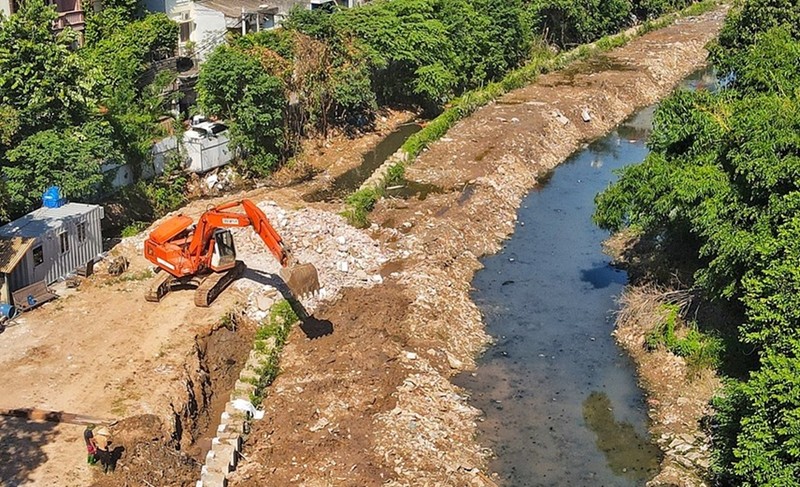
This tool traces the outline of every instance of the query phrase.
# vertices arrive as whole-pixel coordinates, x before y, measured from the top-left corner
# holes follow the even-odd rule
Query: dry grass
[[[669,313],[668,305],[679,307],[681,317],[691,312],[694,296],[691,290],[670,290],[651,283],[639,286],[628,286],[619,299],[620,312],[617,317],[617,328],[623,330],[635,330],[643,336],[663,323]]]

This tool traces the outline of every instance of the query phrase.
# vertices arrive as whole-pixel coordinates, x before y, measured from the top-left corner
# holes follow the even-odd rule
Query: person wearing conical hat
[[[111,459],[110,442],[111,444],[111,434],[106,426],[102,426],[93,431],[94,439],[96,447],[96,451],[95,455],[102,465],[104,473],[108,473],[110,469],[112,472],[113,470]]]

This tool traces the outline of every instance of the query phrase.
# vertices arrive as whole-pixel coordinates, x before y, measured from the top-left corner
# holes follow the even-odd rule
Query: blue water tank
[[[66,201],[61,195],[60,189],[56,186],[50,186],[44,193],[42,198],[43,206],[47,208],[58,208],[64,205]]]
[[[12,318],[16,316],[17,312],[16,308],[12,305],[3,303],[4,304],[0,304],[0,316],[9,317],[7,318]]]

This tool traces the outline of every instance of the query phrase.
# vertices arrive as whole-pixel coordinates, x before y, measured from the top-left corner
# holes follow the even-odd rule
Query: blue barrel
[[[13,305],[2,303],[4,304],[0,304],[0,316],[4,316],[8,318],[12,318],[17,315],[17,311],[15,307]]]
[[[44,193],[42,197],[42,202],[44,207],[49,208],[58,208],[64,205],[65,201],[61,194],[60,189],[56,186],[50,186]]]

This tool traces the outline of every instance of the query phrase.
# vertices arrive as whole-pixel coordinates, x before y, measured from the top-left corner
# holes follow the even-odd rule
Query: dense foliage
[[[717,399],[716,472],[722,482],[736,486],[795,485],[800,477],[800,289],[800,79],[800,40],[796,14],[798,2],[765,1],[745,1],[728,21],[714,55],[724,69],[733,72],[732,85],[716,94],[679,92],[662,104],[656,114],[650,155],[642,164],[626,168],[618,181],[598,197],[596,219],[604,227],[614,230],[633,225],[666,250],[682,252],[686,260],[696,262],[695,285],[715,300],[726,300],[743,305],[744,313],[736,326],[741,340],[760,354],[760,365],[743,383],[733,380],[723,396]]]
[[[740,63],[742,57],[746,57],[746,51],[748,47],[753,45],[758,35],[775,27],[784,26],[790,30],[796,39],[800,33],[800,0],[745,0],[731,12],[720,34],[717,44],[712,50],[712,57],[716,65],[724,71],[734,71]]]
[[[281,79],[268,73],[264,68],[258,57],[230,47],[223,46],[213,52],[203,67],[203,75],[198,81],[199,101],[205,111],[231,121],[232,143],[247,152],[246,167],[257,175],[266,175],[275,166],[282,142],[284,93]]]
[[[226,118],[235,131],[237,144],[261,160],[247,168],[258,174],[270,168],[274,158],[254,149],[281,146],[284,152],[270,155],[288,157],[297,146],[298,139],[311,133],[326,133],[333,125],[351,132],[370,123],[379,104],[409,104],[436,111],[458,94],[494,82],[532,58],[532,50],[546,40],[555,42],[559,47],[595,40],[634,22],[636,14],[645,19],[686,4],[687,0],[594,0],[590,2],[575,0],[378,0],[356,9],[293,10],[280,29],[235,38],[230,44],[217,49],[226,56],[212,56],[201,70],[199,88],[201,107],[206,114]],[[227,85],[242,85],[265,75],[282,81],[283,101],[277,98],[278,90],[271,90],[268,98],[249,103],[239,98],[242,92]],[[259,123],[246,122],[241,113],[266,108],[265,122],[272,127],[264,134]],[[273,124],[283,119],[282,133]],[[259,62],[263,75],[253,71]],[[235,59],[236,67],[224,67]],[[282,118],[276,111],[283,104]],[[233,79],[224,80],[226,70]],[[282,145],[273,138],[283,136]],[[553,27],[560,29],[555,36]]]
[[[107,165],[130,163],[138,170],[148,159],[153,138],[158,132],[157,122],[164,105],[162,88],[172,80],[159,75],[149,84],[145,76],[152,62],[173,52],[177,42],[177,25],[162,14],[143,16],[136,0],[107,1],[106,15],[93,15],[86,47],[75,49],[77,34],[68,28],[56,37],[49,28],[58,14],[42,0],[25,0],[18,12],[6,19],[0,19],[0,174],[3,182],[0,192],[0,219],[14,217],[36,206],[44,188],[57,183],[70,199],[92,200],[107,192],[102,169]]]

